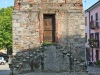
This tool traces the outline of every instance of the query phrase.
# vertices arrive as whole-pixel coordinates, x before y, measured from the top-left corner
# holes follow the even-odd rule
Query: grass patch
[[[43,42],[42,46],[46,46],[55,45],[57,44],[54,42]]]

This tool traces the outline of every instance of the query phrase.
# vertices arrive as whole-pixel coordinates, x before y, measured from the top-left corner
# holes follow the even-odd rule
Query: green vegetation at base
[[[100,66],[100,60],[97,60],[95,64],[99,66]]]
[[[57,44],[54,42],[43,42],[42,46],[46,46],[55,45]]]

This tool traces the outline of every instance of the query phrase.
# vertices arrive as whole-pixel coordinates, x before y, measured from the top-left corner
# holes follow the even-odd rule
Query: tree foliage
[[[12,48],[12,13],[13,7],[8,7],[6,8],[1,8],[0,11],[0,47],[1,49],[6,48],[7,50],[11,50]]]

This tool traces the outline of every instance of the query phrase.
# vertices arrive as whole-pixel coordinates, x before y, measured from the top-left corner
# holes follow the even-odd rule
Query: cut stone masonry
[[[17,64],[21,62],[21,63],[23,62],[24,63],[21,59],[25,58],[25,60],[28,55],[29,57],[29,50],[34,50],[40,49],[43,44],[45,41],[55,43],[62,48],[63,51],[67,51],[67,53],[71,50],[73,54],[73,57],[75,57],[78,59],[84,59],[85,54],[85,34],[84,30],[85,26],[84,13],[82,4],[82,0],[15,0],[15,3],[13,13],[13,50],[13,54],[17,56],[16,54],[22,54],[19,60],[16,61],[20,61]],[[61,49],[56,49],[56,47],[52,45],[51,46],[47,46],[47,51],[44,52],[44,55],[48,57],[44,57],[44,71],[51,71],[56,70],[57,72],[60,71],[69,71],[69,61],[67,56],[66,55],[64,59],[62,56],[63,56],[61,51],[59,50]],[[77,67],[77,71],[80,71],[80,68],[78,64]],[[32,60],[36,57],[35,54],[33,58],[32,56]],[[39,66],[38,71],[42,68]],[[24,68],[28,66],[27,65],[25,66],[22,65]],[[39,64],[36,65],[39,65],[40,65],[40,58],[39,60]],[[25,68],[30,70],[29,66],[28,68]],[[25,69],[21,70],[24,71],[25,71]],[[26,55],[26,57],[24,56],[23,55]],[[74,68],[76,67],[74,66],[73,66]],[[58,65],[61,64],[63,65]],[[51,29],[51,33],[50,31]],[[38,53],[37,55],[39,55]],[[52,67],[51,65],[52,63]],[[54,67],[55,65],[55,69]],[[81,70],[83,70],[82,68]],[[51,26],[48,26],[49,25]],[[49,31],[46,31],[47,30]],[[41,53],[41,50],[40,51]]]
[[[55,37],[56,43],[62,43],[67,46],[68,42],[75,44],[74,43],[78,45],[78,44],[82,44],[80,45],[84,47],[82,48],[85,49],[84,44],[84,12],[82,9],[82,0],[73,0],[75,1],[69,0],[15,0],[15,2],[13,14],[13,49],[14,53],[15,53],[21,50],[25,50],[29,48],[29,46],[30,44],[32,48],[35,46],[40,46],[40,45],[43,41],[43,33],[44,35],[43,26],[43,15],[46,14],[55,14],[55,27],[56,25]],[[83,49],[78,49],[81,50]]]

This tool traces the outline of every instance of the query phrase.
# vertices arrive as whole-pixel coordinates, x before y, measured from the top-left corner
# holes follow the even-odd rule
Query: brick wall
[[[73,7],[80,8],[82,9],[82,0],[15,0],[15,4],[14,8],[17,9],[23,8],[24,5],[24,7],[27,6],[28,8],[29,4],[37,4],[40,3],[38,4],[44,3],[42,4],[47,3],[51,3],[49,4],[53,3],[60,4],[65,4],[65,3],[69,5],[70,4],[74,5],[73,6]],[[26,9],[25,7],[24,9]],[[38,7],[37,6],[37,8],[38,8]],[[72,7],[72,6],[71,6],[71,7]]]

